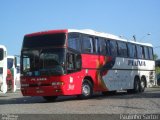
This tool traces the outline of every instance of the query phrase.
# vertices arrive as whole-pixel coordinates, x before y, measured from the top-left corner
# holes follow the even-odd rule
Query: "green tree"
[[[153,55],[155,61],[156,60],[158,59],[158,55],[156,54]]]
[[[160,73],[160,67],[158,66],[156,66],[155,69],[156,74],[159,75]],[[158,55],[156,54],[154,54],[154,60],[157,60],[158,59]]]

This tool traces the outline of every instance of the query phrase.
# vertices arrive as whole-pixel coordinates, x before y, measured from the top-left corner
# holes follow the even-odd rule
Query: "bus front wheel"
[[[85,79],[82,85],[82,94],[77,97],[79,97],[83,99],[87,99],[91,97],[93,94],[93,86],[91,82],[89,80]]]

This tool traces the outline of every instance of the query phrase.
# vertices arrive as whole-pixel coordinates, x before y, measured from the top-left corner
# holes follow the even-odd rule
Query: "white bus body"
[[[16,73],[16,78],[15,82],[17,90],[20,90],[21,86],[20,85],[20,64],[17,64],[16,70],[17,74]]]
[[[0,93],[6,93],[7,91],[7,85],[6,81],[7,73],[7,50],[5,46],[1,45],[0,46]]]
[[[8,69],[10,69],[13,77],[13,87],[12,85],[13,89],[12,87],[12,92],[15,92],[17,88],[16,84],[17,74],[17,70],[16,66],[17,68],[16,63],[17,65],[16,61],[16,57],[14,56],[7,56],[7,62],[8,66],[7,64]]]

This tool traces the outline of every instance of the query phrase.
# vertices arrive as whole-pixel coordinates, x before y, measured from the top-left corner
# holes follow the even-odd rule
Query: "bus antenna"
[[[136,43],[136,35],[133,35],[133,39]]]

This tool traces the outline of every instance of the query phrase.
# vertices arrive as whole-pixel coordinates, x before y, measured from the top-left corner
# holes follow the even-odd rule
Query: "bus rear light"
[[[52,82],[52,86],[58,85],[59,86],[64,85],[64,82]]]

